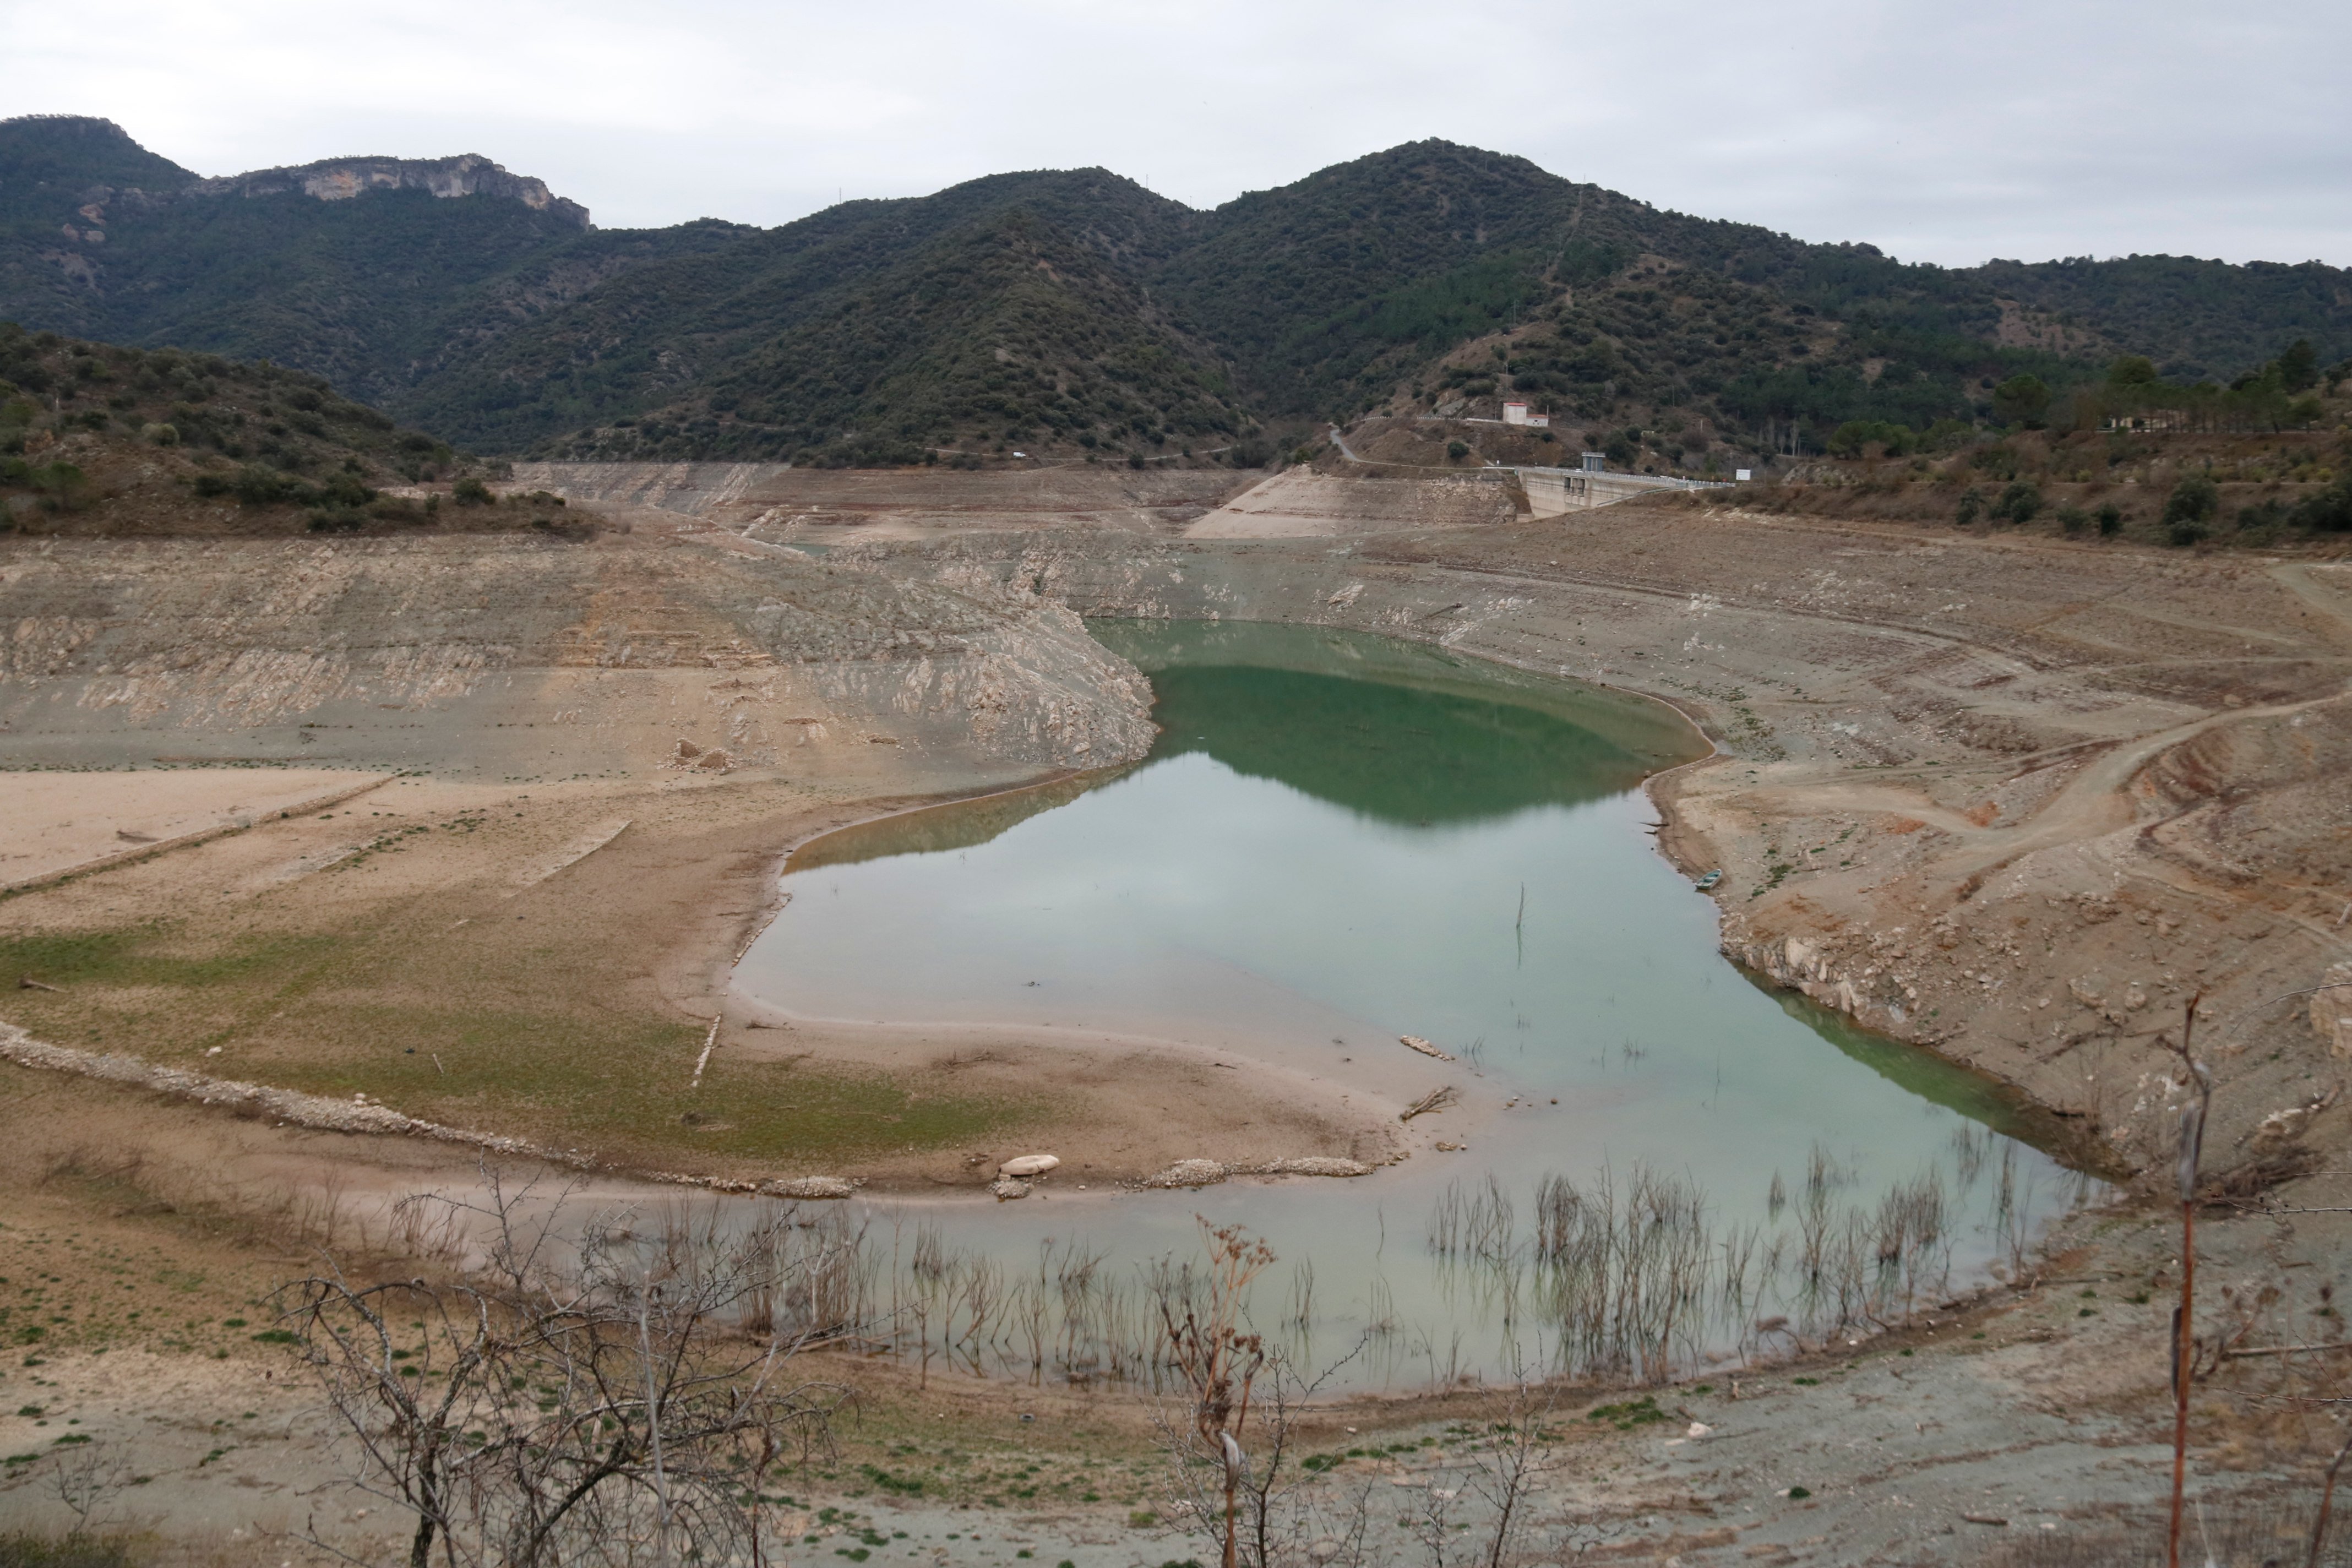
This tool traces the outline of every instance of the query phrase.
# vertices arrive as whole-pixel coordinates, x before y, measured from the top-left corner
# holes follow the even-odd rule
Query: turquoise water
[[[2083,1196],[2083,1184],[2026,1142],[2026,1112],[1989,1082],[1759,987],[1717,952],[1715,908],[1654,852],[1642,778],[1706,750],[1672,711],[1617,694],[1521,675],[1421,647],[1294,627],[1111,623],[1097,635],[1151,675],[1163,734],[1134,769],[1035,795],[917,814],[833,836],[794,857],[784,879],[793,900],[743,961],[739,985],[801,1017],[1030,1027],[1072,1039],[1116,1034],[1216,1047],[1397,1103],[1450,1086],[1461,1103],[1414,1121],[1412,1158],[1357,1181],[1235,1181],[1194,1192],[1085,1193],[1057,1182],[1047,1202],[923,1209],[972,1258],[1034,1258],[1045,1238],[1100,1249],[1116,1268],[1192,1250],[1195,1214],[1265,1236],[1295,1297],[1308,1265],[1315,1288],[1294,1326],[1324,1345],[1379,1329],[1358,1379],[1388,1384],[1493,1371],[1575,1336],[1557,1300],[1547,1328],[1536,1193],[1547,1176],[1623,1195],[1639,1175],[1689,1197],[1716,1270],[1709,1327],[1680,1329],[1679,1360],[1754,1350],[1759,1317],[1827,1334],[1856,1312],[1856,1289],[1918,1295],[2018,1247],[2038,1212]],[[1890,1194],[1931,1183],[1942,1216],[1886,1262]],[[1458,1059],[1437,1063],[1396,1044],[1404,1033],[1430,1038]],[[1477,1258],[1482,1288],[1465,1291],[1465,1252]]]

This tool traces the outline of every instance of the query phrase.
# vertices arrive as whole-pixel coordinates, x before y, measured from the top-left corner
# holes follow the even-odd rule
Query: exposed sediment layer
[[[58,542],[0,552],[0,763],[15,765],[263,758],[366,766],[466,766],[509,774],[564,774],[668,759],[679,740],[725,753],[721,765],[775,765],[843,728],[870,739],[958,752],[1004,768],[1108,765],[1140,755],[1150,737],[1148,683],[1091,640],[1068,609],[1030,596],[890,579],[787,552],[717,550],[667,537],[607,535],[593,545],[509,537],[343,542]]]

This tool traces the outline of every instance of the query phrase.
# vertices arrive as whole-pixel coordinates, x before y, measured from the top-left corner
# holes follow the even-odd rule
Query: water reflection
[[[1482,1374],[1521,1363],[1638,1379],[1897,1318],[1994,1263],[2014,1266],[2048,1213],[2087,1191],[2027,1142],[2051,1131],[1991,1083],[1750,983],[1716,951],[1714,910],[1649,848],[1640,776],[1693,753],[1695,738],[1672,712],[1629,698],[1456,660],[1442,651],[1300,628],[1118,624],[1099,634],[1152,675],[1164,734],[1143,764],[1033,793],[915,814],[817,841],[787,868],[792,904],[746,956],[738,984],[801,1017],[1121,1033],[1235,1049],[1345,1088],[1372,1066],[1412,1094],[1451,1088],[1462,1101],[1433,1120],[1454,1146],[1355,1182],[1227,1182],[1192,1193],[1075,1193],[1067,1183],[1002,1208],[961,1201],[856,1207],[822,1224],[849,1227],[895,1351],[997,1374],[1151,1379],[1156,1301],[1195,1288],[1196,1218],[1265,1235],[1282,1262],[1258,1283],[1252,1322],[1311,1356],[1361,1348],[1343,1381],[1382,1385]],[[1441,1042],[1452,1063],[1412,1056],[1393,1042],[1407,1033]]]

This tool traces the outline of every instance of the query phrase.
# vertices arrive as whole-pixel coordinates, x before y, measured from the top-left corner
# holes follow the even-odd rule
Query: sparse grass
[[[220,944],[197,943],[194,952],[175,928],[159,922],[141,927],[86,931],[41,931],[0,939],[0,975],[28,975],[66,987],[154,987],[190,991],[225,986],[258,978],[288,975],[332,953],[337,943],[333,937],[248,937]],[[39,999],[53,994],[26,993],[14,1010],[31,1016],[39,1011]],[[51,1002],[52,1010],[63,1012],[75,1005],[69,999]]]
[[[266,1068],[246,1070],[282,1086],[340,1098],[360,1091],[408,1113],[457,1125],[515,1133],[562,1148],[593,1148],[605,1157],[656,1153],[667,1161],[685,1151],[803,1165],[906,1148],[948,1147],[1022,1123],[1049,1106],[1015,1107],[966,1095],[926,1095],[878,1073],[714,1057],[698,1094],[688,1089],[702,1031],[656,1016],[393,1007],[328,998],[290,1016],[317,1054],[306,1061],[276,1049]],[[690,1110],[707,1119],[692,1125],[681,1120]]]
[[[110,1536],[87,1536],[70,1541],[21,1532],[0,1535],[0,1568],[131,1568],[141,1561],[127,1539]]]
[[[423,1119],[675,1168],[757,1162],[759,1170],[807,1169],[896,1150],[950,1147],[1000,1134],[1054,1113],[1051,1095],[1010,1103],[874,1072],[717,1056],[696,1093],[688,1088],[703,1034],[692,1022],[646,1005],[623,981],[597,973],[580,953],[539,940],[422,938],[404,921],[308,936],[251,931],[212,936],[163,921],[108,931],[22,932],[0,940],[0,976],[28,973],[62,989],[25,992],[12,1016],[40,1038],[344,1100],[357,1093]]]

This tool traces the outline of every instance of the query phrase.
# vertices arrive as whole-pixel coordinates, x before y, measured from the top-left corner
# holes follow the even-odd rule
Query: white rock
[[[1344,1178],[1370,1175],[1375,1167],[1354,1160],[1328,1156],[1310,1156],[1276,1160],[1260,1168],[1259,1173],[1271,1175],[1290,1174]]]
[[[1146,1180],[1145,1186],[1158,1188],[1189,1188],[1218,1184],[1227,1180],[1228,1168],[1218,1162],[1196,1158],[1181,1161]]]
[[[1004,1162],[999,1167],[999,1176],[1016,1178],[1029,1178],[1042,1175],[1057,1168],[1061,1163],[1057,1156],[1048,1153],[1023,1155]]]
[[[810,1176],[765,1183],[758,1190],[765,1194],[795,1199],[845,1199],[854,1195],[855,1184],[846,1179],[830,1176]]]
[[[990,1190],[999,1201],[1007,1201],[1024,1198],[1029,1194],[1030,1185],[1025,1182],[1004,1176],[1001,1176],[991,1184]]]

